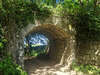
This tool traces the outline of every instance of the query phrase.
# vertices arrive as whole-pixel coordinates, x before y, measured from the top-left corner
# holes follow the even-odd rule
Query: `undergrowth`
[[[72,69],[78,72],[82,72],[90,75],[100,75],[100,68],[99,68],[96,66],[95,66],[88,64],[84,65],[86,64],[80,64],[80,65],[74,62],[73,61],[71,68],[72,66]]]

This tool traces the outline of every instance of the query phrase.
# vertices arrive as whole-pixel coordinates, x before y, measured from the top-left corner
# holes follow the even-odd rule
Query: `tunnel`
[[[41,25],[33,27],[27,34],[26,36],[33,33],[35,34],[36,33],[42,34],[48,38],[49,40],[49,53],[48,54],[51,59],[56,61],[59,62],[60,62],[61,58],[62,55],[64,51],[66,46],[67,46],[67,40],[69,36],[63,29],[57,26],[49,24],[43,24],[45,25]]]
[[[56,63],[60,63],[64,52],[67,46],[67,39],[69,38],[69,34],[67,34],[67,32],[63,30],[63,29],[58,26],[50,24],[45,24],[43,25],[35,26],[24,36],[26,36],[30,34],[37,34],[35,33],[41,34],[48,38],[49,42],[49,51],[45,57],[47,57],[49,58],[44,60],[47,61],[49,60],[47,59],[51,60],[47,63],[51,63],[53,61]],[[25,64],[26,65],[29,63]],[[31,60],[33,60],[32,58]]]

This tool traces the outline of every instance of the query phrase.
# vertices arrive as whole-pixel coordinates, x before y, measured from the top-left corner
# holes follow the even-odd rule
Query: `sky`
[[[33,45],[39,44],[40,45],[48,45],[48,38],[42,34],[37,33],[35,34],[31,34],[28,36],[27,37],[29,41],[30,44]],[[26,37],[24,40],[24,44],[26,44]]]

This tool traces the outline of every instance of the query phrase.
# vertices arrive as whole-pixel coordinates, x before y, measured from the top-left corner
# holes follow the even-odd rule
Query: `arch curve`
[[[57,63],[59,61],[60,63],[61,57],[65,49],[68,37],[69,38],[70,37],[69,34],[68,34],[61,28],[56,25],[48,24],[44,24],[42,25],[35,26],[28,31],[30,32],[26,32],[28,33],[24,35],[27,36],[28,34],[35,33],[39,33],[44,35],[49,39],[50,43],[49,53],[48,54],[51,59],[56,60]]]

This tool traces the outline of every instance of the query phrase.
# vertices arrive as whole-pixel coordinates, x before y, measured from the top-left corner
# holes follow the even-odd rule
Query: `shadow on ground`
[[[61,68],[61,65],[59,65],[59,67],[57,62],[50,59],[46,59],[46,60],[42,58],[43,59],[39,58],[31,58],[33,59],[29,59],[25,60],[24,66],[25,64],[25,69],[28,73],[28,75],[53,75],[50,73],[52,73],[59,69],[60,66]]]

